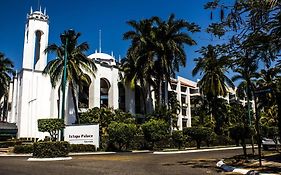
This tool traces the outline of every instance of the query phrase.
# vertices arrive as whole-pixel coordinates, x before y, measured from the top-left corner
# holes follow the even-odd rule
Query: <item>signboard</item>
[[[99,146],[99,126],[98,124],[96,125],[74,125],[66,126],[64,130],[64,140],[69,142],[71,144],[88,144],[95,145],[97,149]]]

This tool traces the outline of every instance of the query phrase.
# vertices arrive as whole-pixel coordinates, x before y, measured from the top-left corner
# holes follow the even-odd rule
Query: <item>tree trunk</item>
[[[278,122],[277,122],[279,134],[279,140],[281,140],[281,93],[279,92],[277,92],[276,95],[276,101],[278,109],[277,118]]]
[[[262,166],[261,157],[261,140],[260,131],[259,120],[260,120],[257,107],[257,99],[255,93],[253,93],[255,106],[255,114],[256,118],[255,122],[255,126],[257,133],[258,150],[259,164],[259,166]]]
[[[146,99],[147,93],[146,92],[146,88],[143,81],[141,81],[141,89],[143,104],[144,110],[144,114],[147,114]]]
[[[74,106],[75,113],[76,121],[75,123],[80,124],[80,122],[78,112],[77,100],[76,97],[73,84],[71,83],[70,82],[70,87],[72,95],[73,102]]]
[[[196,140],[197,149],[200,149],[201,141],[202,140]]]
[[[241,144],[243,149],[243,153],[245,158],[246,161],[248,157],[247,156],[247,152],[246,145],[244,137],[242,140],[241,138]]]
[[[247,87],[247,99],[248,113],[249,126],[250,130],[252,125],[251,123],[251,119],[250,108],[249,96],[250,98],[250,87]],[[252,152],[253,156],[255,154],[254,143],[254,139],[252,133],[251,135],[251,140]],[[249,84],[249,82],[246,83]]]
[[[160,109],[161,109],[162,105],[162,80],[159,80],[158,85],[158,103],[157,108]]]

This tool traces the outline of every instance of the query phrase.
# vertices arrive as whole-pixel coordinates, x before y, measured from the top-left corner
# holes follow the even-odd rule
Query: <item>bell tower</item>
[[[39,12],[38,10],[33,12],[32,7],[30,10],[30,14],[27,14],[27,22],[25,26],[24,48],[23,55],[23,61],[22,65],[23,69],[30,69],[39,71],[43,71],[47,63],[47,55],[44,51],[48,45],[49,20],[49,18],[46,14],[46,8],[43,13],[40,6]]]

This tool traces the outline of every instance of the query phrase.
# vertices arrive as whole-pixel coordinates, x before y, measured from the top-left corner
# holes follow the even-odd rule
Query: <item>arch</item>
[[[126,107],[125,98],[126,97],[125,88],[123,84],[124,83],[119,82],[118,85],[119,98],[118,99],[119,105],[119,109],[125,112],[126,111]]]
[[[79,85],[78,102],[78,108],[89,108],[89,90],[91,82],[91,78],[88,75],[84,74],[81,80],[81,84]]]
[[[41,42],[41,40],[43,33],[41,30],[36,30],[35,33],[35,40],[34,55],[34,60],[33,69],[34,69],[37,63],[40,58]]]
[[[111,86],[109,81],[105,78],[100,78],[100,107],[108,107],[109,94],[109,90]]]

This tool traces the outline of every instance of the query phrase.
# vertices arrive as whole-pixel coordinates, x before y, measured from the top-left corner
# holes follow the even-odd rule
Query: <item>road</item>
[[[218,160],[240,154],[242,154],[242,149],[237,150],[231,150],[191,153],[177,154],[161,155],[157,155],[150,153],[120,153],[108,155],[95,155],[73,156],[72,160],[65,161],[33,162],[27,161],[27,157],[0,157],[0,175],[105,175],[109,174],[116,175],[180,175],[182,174],[187,175],[222,174],[219,169],[215,169],[215,165]]]

